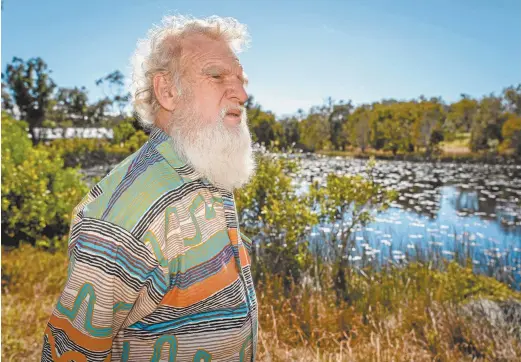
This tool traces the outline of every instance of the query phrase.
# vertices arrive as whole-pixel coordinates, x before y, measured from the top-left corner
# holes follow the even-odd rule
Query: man
[[[232,191],[248,182],[254,170],[250,135],[243,105],[247,99],[243,70],[236,56],[247,39],[246,28],[234,19],[214,17],[199,19],[176,16],[165,18],[161,26],[156,26],[139,45],[133,59],[133,103],[142,123],[151,129],[150,137],[143,147],[119,164],[89,192],[73,212],[70,234],[68,280],[45,330],[42,361],[254,361],[257,339],[257,314],[256,297],[250,271],[249,249],[252,243],[239,232],[238,220]]]

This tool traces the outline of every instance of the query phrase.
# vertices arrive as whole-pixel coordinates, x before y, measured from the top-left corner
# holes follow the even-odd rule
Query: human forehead
[[[213,39],[205,36],[199,35],[186,40],[183,49],[183,55],[188,64],[197,68],[220,67],[227,68],[239,72],[243,72],[243,68],[238,58],[237,57],[225,41]]]

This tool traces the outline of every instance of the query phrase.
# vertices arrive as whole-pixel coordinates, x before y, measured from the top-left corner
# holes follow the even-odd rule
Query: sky
[[[25,60],[40,56],[52,71],[52,78],[61,87],[86,86],[91,100],[99,99],[104,93],[94,84],[96,80],[117,69],[126,76],[130,75],[129,60],[138,39],[143,38],[152,24],[159,24],[163,16],[179,13],[202,17],[213,15],[230,16],[247,25],[252,39],[251,48],[238,55],[250,81],[247,91],[266,110],[272,111],[279,117],[322,104],[329,97],[336,101],[351,99],[355,105],[392,98],[402,100],[420,97],[441,97],[447,102],[457,101],[462,93],[478,98],[493,93],[498,94],[507,86],[521,83],[521,0],[325,0],[317,1],[295,0],[236,1],[232,0],[199,1],[111,0],[67,1],[45,0],[4,0],[2,13],[1,54],[2,72],[15,55]]]

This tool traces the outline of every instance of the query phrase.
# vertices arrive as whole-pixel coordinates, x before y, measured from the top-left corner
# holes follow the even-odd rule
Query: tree
[[[106,97],[97,105],[101,106],[100,111],[104,107],[110,107],[113,114],[119,114],[119,118],[124,117],[125,109],[129,102],[130,98],[130,93],[124,91],[124,75],[118,70],[116,70],[103,77],[95,81],[96,86],[101,86]]]
[[[431,154],[434,147],[443,139],[442,126],[445,120],[445,116],[441,100],[433,99],[430,101],[423,101],[417,104],[418,114],[414,126],[414,138],[416,147],[424,148],[427,155]]]
[[[28,137],[26,129],[27,125],[26,121],[16,120],[2,112],[1,146],[2,150],[1,179],[2,203],[1,226],[2,224],[1,238],[2,244],[17,245],[22,241],[36,243],[43,246],[58,247],[62,246],[70,226],[71,210],[89,190],[82,180],[82,176],[77,169],[65,168],[63,158],[46,146],[40,145],[33,147]]]
[[[330,138],[332,145],[334,149],[344,149],[347,144],[347,134],[343,132],[345,131],[343,126],[347,121],[351,112],[354,108],[350,99],[346,104],[342,100],[337,104],[332,104],[332,110],[329,115],[328,123],[330,124]]]
[[[470,145],[473,152],[491,148],[493,144],[502,141],[501,129],[505,121],[507,116],[504,112],[504,107],[501,98],[491,95],[481,99],[479,103],[479,108],[472,125],[471,132]]]
[[[457,132],[469,132],[472,126],[479,108],[478,101],[464,94],[461,95],[461,100],[450,105],[445,126],[445,130],[449,139],[453,138]]]
[[[356,108],[347,121],[344,126],[344,134],[349,135],[350,143],[360,148],[363,153],[369,145],[371,129],[370,127],[371,111],[370,106],[366,105],[363,105]]]
[[[303,120],[299,124],[299,128],[300,140],[305,149],[309,151],[314,151],[329,148],[330,142],[330,124],[328,121],[328,115],[324,111],[323,107],[316,107],[311,109],[310,114]]]
[[[1,86],[2,110],[4,111],[11,115],[13,115],[14,111],[14,103],[12,98],[7,89],[7,85],[2,81]]]
[[[32,137],[33,143],[37,143],[37,138],[35,128],[40,127],[45,119],[51,103],[53,93],[56,85],[50,77],[51,72],[48,68],[46,63],[40,58],[32,58],[25,62],[22,58],[14,57],[11,63],[6,66],[6,70],[2,77],[7,83],[9,91],[20,113],[21,119],[27,121]]]
[[[54,104],[51,112],[53,120],[59,123],[69,120],[78,126],[83,126],[87,122],[89,105],[88,104],[88,97],[86,87],[62,88],[60,87],[54,100]]]
[[[247,109],[248,119],[253,141],[269,146],[273,143],[280,145],[283,141],[283,130],[282,125],[275,120],[275,115],[267,110],[267,112],[262,110],[260,105],[254,103],[253,98],[250,96],[244,107]]]
[[[377,149],[381,148],[392,151],[393,155],[396,155],[398,151],[408,152],[413,150],[412,133],[412,126],[415,120],[414,109],[414,104],[411,102],[404,102],[386,101],[385,103],[379,104],[374,104],[373,109],[371,123],[371,142],[377,144],[373,147]]]
[[[506,147],[513,148],[518,156],[521,156],[521,116],[519,116],[512,114],[508,119],[503,125],[502,130],[502,137],[504,138],[504,142]]]
[[[299,145],[300,141],[299,122],[297,118],[294,116],[292,117],[285,118],[279,121],[281,125],[283,130],[283,135],[284,141],[281,146],[284,147],[289,147],[293,145]]]
[[[521,117],[521,83],[516,86],[511,86],[503,90],[503,96],[505,100],[506,104],[506,110]]]

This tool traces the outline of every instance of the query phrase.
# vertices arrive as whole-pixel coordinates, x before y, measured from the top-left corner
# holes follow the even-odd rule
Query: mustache
[[[226,106],[221,109],[219,115],[222,120],[228,113],[235,113],[240,116],[243,117],[246,115],[246,109],[245,107],[241,105],[236,105],[238,106]]]

